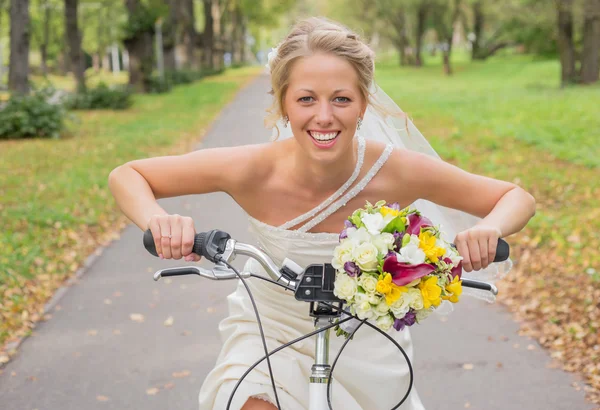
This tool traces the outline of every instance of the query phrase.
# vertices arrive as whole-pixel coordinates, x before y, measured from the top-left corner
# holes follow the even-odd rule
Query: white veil
[[[440,157],[412,122],[389,96],[373,81],[370,91],[373,104],[369,104],[360,128],[357,134],[368,140],[376,140],[387,144],[391,143],[396,147],[416,151],[436,158]],[[420,199],[411,204],[436,225],[440,225],[445,240],[452,242],[457,234],[474,226],[481,219],[464,212],[438,205],[426,200]],[[467,273],[463,271],[462,277],[492,283],[506,275],[512,267],[512,263],[510,259],[504,262],[490,264],[487,268]],[[465,287],[462,293],[490,302],[495,302],[495,296],[489,292]],[[283,127],[283,121],[277,123],[280,132],[279,139],[290,138],[292,134],[290,127]],[[445,303],[446,307],[442,306],[437,309],[438,313],[450,313],[451,303]],[[375,106],[389,113],[399,113],[395,116],[382,114]],[[277,129],[273,129],[273,138],[277,137]]]

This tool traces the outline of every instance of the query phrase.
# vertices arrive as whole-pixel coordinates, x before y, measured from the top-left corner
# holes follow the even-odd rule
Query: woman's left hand
[[[470,272],[474,270],[479,270],[485,268],[494,261],[498,240],[502,235],[500,229],[496,227],[482,224],[459,233],[455,238],[454,243],[459,253],[463,258],[462,265],[465,272]]]

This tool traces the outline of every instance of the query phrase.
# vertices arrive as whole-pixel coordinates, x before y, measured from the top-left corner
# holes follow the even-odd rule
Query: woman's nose
[[[320,125],[328,125],[332,123],[333,119],[333,111],[331,105],[327,102],[318,105],[318,109],[316,117],[317,123]]]

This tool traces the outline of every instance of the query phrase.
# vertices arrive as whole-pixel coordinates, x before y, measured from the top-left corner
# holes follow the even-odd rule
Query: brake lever
[[[157,281],[163,277],[191,275],[196,275],[213,280],[224,280],[237,279],[238,277],[234,271],[230,269],[222,263],[217,263],[213,269],[206,269],[199,266],[187,266],[171,268],[167,268],[159,270],[154,274],[154,280]],[[251,277],[251,272],[240,272],[240,276],[245,279]]]

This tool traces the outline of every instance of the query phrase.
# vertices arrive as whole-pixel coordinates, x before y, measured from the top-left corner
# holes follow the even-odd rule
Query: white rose
[[[389,233],[383,233],[373,237],[372,242],[378,249],[381,254],[386,255],[393,247],[395,239],[393,235]]]
[[[268,61],[266,65],[266,68],[270,70],[270,66],[271,62],[276,56],[278,52],[278,47],[274,47],[276,48],[272,48],[270,52],[268,53],[267,58]]]
[[[420,322],[428,317],[432,312],[432,310],[426,309],[422,309],[417,311],[416,312],[416,321],[419,322]]]
[[[359,279],[359,285],[369,294],[373,294],[376,290],[378,279],[371,275],[367,274],[362,274]]]
[[[409,288],[407,292],[406,293],[410,296],[408,297],[409,301],[409,306],[414,309],[417,310],[423,309],[424,305],[423,304],[423,298],[420,289],[413,288]]]
[[[412,265],[417,265],[425,262],[426,255],[423,250],[411,243],[409,243],[400,249],[400,252],[396,254],[398,262],[406,263]]]
[[[332,262],[332,266],[337,270],[343,271],[345,262],[352,261],[352,252],[355,246],[353,242],[347,239],[342,241],[342,243],[335,248],[334,253],[334,258]]]
[[[387,304],[385,300],[382,300],[380,303],[375,306],[374,310],[378,317],[379,316],[387,315],[390,310],[390,308]]]
[[[358,246],[353,249],[352,256],[354,260],[362,271],[374,271],[377,269],[378,259],[377,261],[378,251],[377,247],[369,242],[365,242]]]
[[[376,320],[376,324],[381,330],[386,331],[390,330],[394,323],[394,318],[388,314],[381,316]]]
[[[368,300],[370,304],[376,305],[380,303],[382,299],[381,297],[377,296],[378,295],[374,293],[370,293],[368,296]]]
[[[377,316],[376,315],[372,308],[371,304],[367,301],[364,301],[359,304],[355,304],[354,307],[355,313],[358,318],[362,320],[366,319],[371,320],[369,319],[373,319]]]
[[[353,242],[356,247],[366,242],[371,242],[371,236],[364,227],[356,228],[351,227],[346,230],[348,239],[349,239]]]
[[[404,317],[405,314],[409,311],[410,307],[409,305],[410,301],[410,296],[407,292],[403,292],[400,297],[390,306],[390,310],[391,310],[395,317],[400,318]]]
[[[334,295],[342,299],[349,301],[354,297],[358,289],[358,285],[356,279],[349,276],[345,274],[338,274],[334,283]]]

